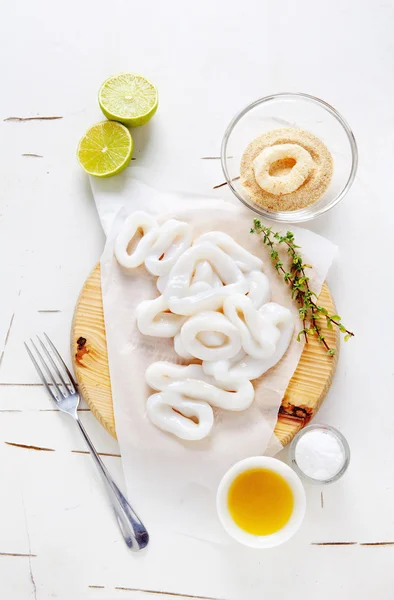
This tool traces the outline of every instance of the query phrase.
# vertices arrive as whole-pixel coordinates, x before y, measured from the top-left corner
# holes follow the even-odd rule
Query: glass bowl
[[[292,440],[290,447],[290,456],[291,464],[296,472],[304,481],[315,484],[326,484],[335,482],[343,475],[349,466],[350,458],[350,449],[347,441],[343,434],[333,427],[327,425],[313,424],[302,428]],[[335,473],[333,473],[325,478],[323,477],[313,477],[307,474],[297,460],[297,446],[302,439],[311,432],[317,432],[333,438],[336,442],[337,447],[340,448],[341,456],[342,461]],[[333,447],[325,446],[319,449],[315,448],[314,452],[308,457],[313,463],[315,467],[322,467],[324,462],[330,457],[329,454]]]
[[[261,98],[249,105],[233,118],[225,132],[221,148],[221,162],[224,175],[228,186],[240,201],[255,212],[269,219],[281,222],[304,222],[323,214],[336,205],[348,192],[354,180],[357,171],[358,157],[357,145],[353,133],[345,120],[332,106],[320,99],[304,93],[280,93]],[[276,211],[263,207],[250,198],[247,192],[240,183],[240,165],[242,156],[249,143],[262,133],[283,127],[294,127],[307,130],[323,141],[333,157],[334,165],[332,180],[321,198],[307,207],[292,211]]]

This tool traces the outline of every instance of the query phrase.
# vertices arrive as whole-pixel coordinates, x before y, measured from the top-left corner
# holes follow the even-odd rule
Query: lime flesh
[[[111,121],[102,121],[91,127],[80,140],[77,151],[77,157],[83,169],[89,174],[98,177],[109,177],[122,171],[129,163],[131,159],[133,150],[133,140],[129,131],[125,126],[117,122]]]
[[[107,79],[100,88],[98,97],[100,107],[105,116],[109,119],[118,121],[132,127],[136,127],[146,124],[156,112],[158,104],[158,98],[157,89],[152,83],[142,76],[131,73],[121,73]]]

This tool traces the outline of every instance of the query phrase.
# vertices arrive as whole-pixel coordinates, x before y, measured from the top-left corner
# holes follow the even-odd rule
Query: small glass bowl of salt
[[[324,425],[313,424],[305,427],[294,438],[290,447],[290,456],[292,465],[298,474],[310,483],[321,484],[327,484],[338,480],[346,472],[350,459],[350,448],[345,438],[339,431],[332,427]]]

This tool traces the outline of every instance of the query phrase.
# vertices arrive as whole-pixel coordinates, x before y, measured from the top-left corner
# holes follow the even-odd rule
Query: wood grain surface
[[[110,434],[116,438],[115,424],[111,390],[101,289],[100,267],[98,264],[87,280],[82,290],[75,310],[72,330],[71,349],[76,377],[83,395],[94,415]],[[339,336],[337,331],[327,329],[322,320],[321,327],[329,345],[338,349],[334,358],[328,357],[317,339],[310,336],[309,342],[305,347],[296,370],[288,386],[281,405],[275,429],[275,433],[283,445],[289,443],[296,433],[307,424],[319,408],[328,391],[336,369],[339,349]],[[318,302],[325,306],[329,312],[335,313],[335,306],[328,287],[324,283]]]

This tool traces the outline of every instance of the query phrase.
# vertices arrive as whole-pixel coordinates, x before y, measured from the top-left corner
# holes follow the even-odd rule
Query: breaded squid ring
[[[257,184],[264,190],[269,193],[276,195],[283,195],[288,194],[298,189],[305,181],[315,166],[313,159],[309,152],[303,147],[296,144],[277,144],[275,145],[266,147],[253,161],[252,163]],[[275,162],[290,158],[294,159],[296,162],[289,173],[279,176],[274,176],[270,175],[270,169]]]

